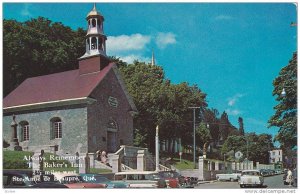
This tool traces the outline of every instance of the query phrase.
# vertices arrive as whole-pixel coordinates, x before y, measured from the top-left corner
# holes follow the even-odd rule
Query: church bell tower
[[[105,35],[104,36],[104,31],[103,27],[104,17],[98,12],[96,8],[96,4],[95,3],[93,8],[89,13],[86,18],[88,24],[88,28],[86,38],[86,43],[85,41],[86,47],[86,52],[81,58],[100,54],[104,56],[106,56],[106,41],[107,39]]]
[[[95,3],[93,9],[89,12],[86,18],[88,26],[85,42],[86,50],[85,54],[81,57],[79,59],[79,69],[81,74],[90,73],[94,72],[99,71],[108,65],[109,61],[108,57],[106,55],[106,42],[107,38],[104,32],[103,26],[104,18],[101,14],[96,8],[96,4]]]

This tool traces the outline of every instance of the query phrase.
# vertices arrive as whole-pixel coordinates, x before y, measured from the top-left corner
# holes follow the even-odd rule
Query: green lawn
[[[182,159],[180,163],[180,159],[178,158],[173,158],[173,162],[174,162],[173,166],[177,169],[181,170],[190,169],[194,169],[194,165],[193,161],[186,160]]]
[[[3,169],[28,169],[28,163],[27,163],[29,159],[33,154],[33,152],[21,151],[3,151]]]
[[[34,154],[33,152],[21,151],[11,151],[5,150],[7,151],[3,151],[3,169],[28,169],[28,163],[27,163],[30,157]],[[44,170],[47,171],[54,171],[58,172],[71,171],[78,171],[78,168],[72,166],[70,162],[66,160],[50,160],[51,153],[45,153],[44,156],[46,158],[44,162],[48,162],[48,163],[52,164],[53,161],[56,164],[62,164],[62,166],[60,167],[45,167]],[[111,173],[111,171],[112,170],[91,168],[89,173]]]
[[[106,173],[110,173],[113,171],[106,169],[101,169],[91,168],[90,171],[90,173],[102,174]]]
[[[63,167],[61,168],[46,168],[43,170],[47,171],[52,172],[50,171],[54,172],[52,171],[59,172],[77,172],[78,174],[78,168],[72,167]],[[89,173],[101,174],[106,173],[110,173],[113,171],[106,169],[100,169],[94,168],[90,168],[90,172]]]

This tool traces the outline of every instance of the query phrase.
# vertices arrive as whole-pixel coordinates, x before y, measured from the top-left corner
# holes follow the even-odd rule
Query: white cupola
[[[96,5],[95,3],[93,9],[89,12],[86,18],[88,26],[88,27],[85,44],[86,44],[86,52],[80,59],[97,55],[101,55],[106,57],[106,42],[107,38],[104,34],[103,26],[104,18],[96,9]]]

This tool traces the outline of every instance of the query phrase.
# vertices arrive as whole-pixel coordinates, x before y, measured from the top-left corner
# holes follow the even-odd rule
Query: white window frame
[[[53,129],[54,134],[54,138],[58,139],[62,138],[62,122],[60,121],[56,121],[53,123],[54,131]]]
[[[23,141],[29,141],[29,124],[26,124],[22,126],[22,131]]]

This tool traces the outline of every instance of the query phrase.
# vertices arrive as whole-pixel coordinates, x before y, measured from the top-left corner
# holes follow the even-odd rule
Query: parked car
[[[41,182],[39,183],[38,183],[32,186],[31,188],[48,188],[46,189],[51,188],[69,188],[69,187],[65,185],[58,182]]]
[[[229,181],[233,182],[234,181],[238,181],[240,179],[241,173],[229,173],[225,174],[216,174],[216,179],[219,181]]]
[[[264,177],[266,177],[270,175],[268,170],[264,169],[260,169],[260,174]]]
[[[243,172],[242,170],[241,176],[239,182],[241,188],[246,187],[262,187],[264,182],[264,179],[259,170],[244,170]]]
[[[129,188],[130,184],[125,182],[126,181],[112,181],[105,177],[101,175],[97,174],[93,174],[89,173],[91,174],[80,174],[84,181],[89,183],[106,184],[107,186],[107,188]]]
[[[166,181],[160,177],[158,173],[153,171],[136,171],[132,170],[134,171],[127,171],[115,173],[114,179],[117,180],[122,180],[129,184],[130,184],[129,188],[166,188],[167,186]]]
[[[3,170],[3,187],[6,188],[30,188],[37,183],[35,181],[33,178],[33,172],[30,170]]]
[[[282,170],[280,169],[276,169],[275,171],[275,175],[279,175],[282,174]]]
[[[179,188],[184,182],[184,177],[179,174],[178,172],[174,171],[162,171],[158,173],[160,177],[161,178],[165,180],[167,185],[167,187],[172,188]]]
[[[269,176],[271,176],[275,175],[275,170],[269,169],[267,169]]]
[[[51,174],[45,174],[45,172],[41,171],[40,171],[36,174],[31,170],[4,170],[3,173],[3,187],[6,188],[68,188],[68,187],[54,180],[54,176]]]
[[[70,188],[106,188],[107,186],[106,184],[90,183],[87,182],[83,180],[83,178],[77,174],[69,173],[54,173],[55,178],[62,184],[63,184]]]

